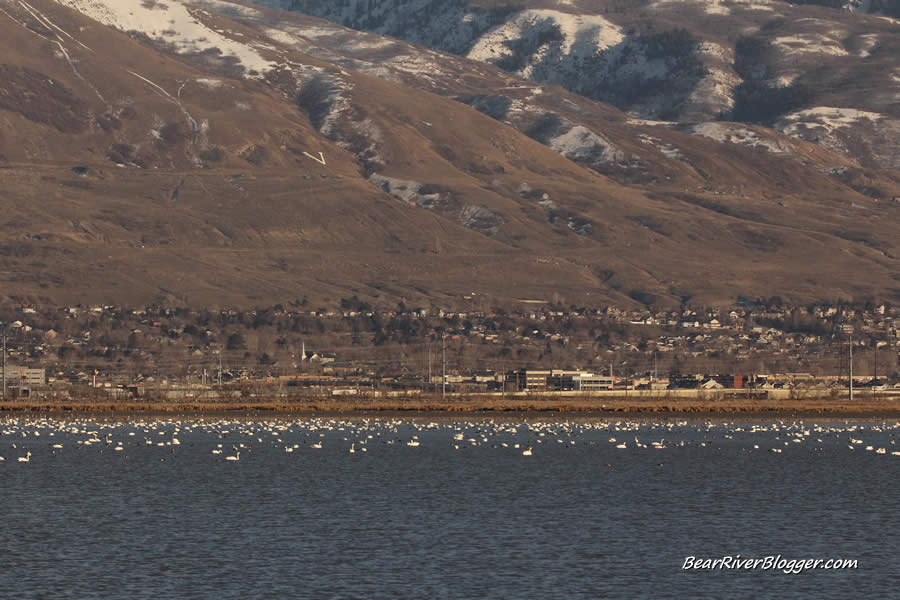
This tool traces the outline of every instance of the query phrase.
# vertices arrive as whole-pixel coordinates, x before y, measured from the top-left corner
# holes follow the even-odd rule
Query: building
[[[7,388],[26,386],[33,387],[46,385],[46,378],[44,368],[37,369],[11,365],[6,365],[5,370],[5,375]]]
[[[588,391],[592,390],[611,389],[615,380],[610,376],[595,375],[589,372],[574,370],[540,370],[522,369],[508,374],[508,380],[515,383],[515,390],[527,392]]]
[[[547,380],[547,387],[548,391],[570,391],[576,389],[576,378],[583,376],[590,376],[590,373],[578,371],[556,370],[552,370]]]
[[[588,373],[583,373],[573,377],[574,389],[578,391],[587,391],[606,390],[613,389],[615,382],[613,377],[602,375],[596,375]]]
[[[547,370],[521,369],[511,373],[508,379],[515,382],[515,389],[518,391],[535,392],[542,392],[547,391],[548,381],[551,371]]]

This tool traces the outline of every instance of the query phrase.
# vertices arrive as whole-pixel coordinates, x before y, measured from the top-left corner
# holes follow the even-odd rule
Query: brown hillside
[[[326,302],[353,295],[390,302],[402,299],[449,304],[472,292],[502,299],[540,298],[582,303],[677,303],[685,296],[708,302],[727,302],[739,295],[778,295],[803,299],[874,295],[897,297],[895,231],[900,206],[890,200],[899,184],[893,172],[868,171],[846,157],[764,128],[740,126],[768,143],[769,150],[634,119],[613,108],[547,85],[539,94],[496,69],[396,42],[398,48],[379,50],[385,65],[400,54],[445,68],[412,78],[409,64],[379,73],[363,66],[380,60],[364,45],[347,54],[287,29],[271,32],[273,19],[308,32],[314,19],[262,10],[234,19],[190,6],[188,14],[212,34],[239,41],[273,67],[253,73],[225,51],[188,51],[168,34],[117,30],[51,0],[25,5],[6,3],[0,17],[5,56],[0,62],[0,201],[5,216],[0,231],[0,276],[5,296],[57,303],[98,302],[137,304],[160,300],[197,305],[252,305],[301,299]],[[578,126],[610,142],[609,161],[573,154],[552,140],[581,132]],[[526,110],[495,119],[472,96],[501,96],[520,101]],[[360,33],[343,30],[345,48]]]

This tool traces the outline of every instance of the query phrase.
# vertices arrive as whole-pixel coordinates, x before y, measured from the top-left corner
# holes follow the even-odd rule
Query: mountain
[[[844,2],[833,0],[783,2],[775,0],[659,0],[655,1],[581,0],[510,2],[411,0],[349,0],[345,2],[321,2],[317,0],[264,0],[268,4],[319,16],[350,27],[396,37],[498,66],[528,81],[555,84],[587,97],[612,104],[640,118],[695,123],[722,119],[762,124],[847,155],[867,167],[900,168],[900,77],[895,58],[900,51],[900,20],[898,0]]]
[[[873,117],[875,106],[809,106],[777,117],[785,126],[711,119],[711,95],[696,92],[709,77],[704,66],[692,100],[670,116],[639,108],[666,91],[649,92],[634,106],[620,106],[561,80],[537,79],[536,47],[520,70],[466,53],[522,23],[522,11],[448,3],[369,3],[387,23],[431,6],[432,40],[457,38],[456,54],[353,29],[303,14],[216,0],[0,0],[0,26],[5,51],[0,63],[0,199],[5,217],[0,232],[0,277],[6,298],[48,302],[174,303],[245,306],[297,301],[331,303],[355,295],[380,303],[461,304],[474,295],[498,301],[533,299],[624,305],[733,302],[737,296],[778,295],[799,300],[863,296],[898,297],[896,232],[900,175],[880,157],[890,155],[890,105]],[[668,65],[671,46],[685,43],[697,15],[660,34],[627,33],[625,19],[612,25],[623,37],[615,42],[599,10],[571,17],[576,37],[560,25],[559,56],[578,53],[585,39],[646,50]],[[781,7],[776,10],[815,11],[891,29],[894,21],[814,7]],[[835,143],[813,139],[805,125],[813,121],[829,129]],[[455,34],[439,27],[457,6]],[[645,11],[664,23],[663,4]],[[865,119],[873,132],[864,141],[857,137]],[[722,1],[732,17],[749,11]],[[603,4],[613,24],[616,2]],[[531,41],[500,45],[529,50]],[[359,10],[355,2],[324,4]]]

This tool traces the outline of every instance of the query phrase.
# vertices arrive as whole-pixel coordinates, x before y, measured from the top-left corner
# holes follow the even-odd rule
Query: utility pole
[[[442,399],[445,399],[446,391],[446,366],[445,343],[445,336],[442,332]]]
[[[852,332],[849,335],[849,400],[852,404],[853,400],[853,366],[852,343]]]
[[[5,398],[7,390],[6,369],[6,340],[7,336],[5,323],[4,326],[2,344],[2,397]]]
[[[876,394],[876,388],[878,384],[877,377],[877,355],[878,341],[874,339],[872,340],[874,347],[874,372],[872,386],[872,395],[874,400]]]
[[[221,349],[218,354],[218,368],[217,381],[218,385],[222,385],[222,362]]]

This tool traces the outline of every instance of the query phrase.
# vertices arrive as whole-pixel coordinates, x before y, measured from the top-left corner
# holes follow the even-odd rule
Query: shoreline
[[[532,414],[563,413],[584,416],[626,415],[683,416],[763,416],[784,415],[884,417],[900,417],[900,397],[854,399],[852,405],[847,399],[817,398],[778,400],[654,399],[638,400],[631,398],[550,398],[506,399],[472,397],[464,399],[432,400],[362,399],[318,400],[253,399],[228,401],[117,401],[84,399],[78,400],[17,400],[0,402],[0,415],[19,414],[125,413],[172,414],[274,413],[317,414],[400,414],[423,413],[454,415],[467,414],[504,414],[517,413]]]

